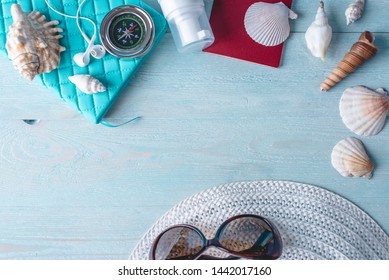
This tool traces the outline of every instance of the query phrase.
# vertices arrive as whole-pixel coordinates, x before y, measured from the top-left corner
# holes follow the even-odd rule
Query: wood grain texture
[[[204,189],[228,182],[258,180],[289,180],[312,184],[334,191],[358,205],[389,232],[389,144],[389,128],[385,127],[379,135],[370,138],[361,137],[376,167],[372,180],[343,178],[331,167],[330,156],[333,146],[341,139],[355,135],[346,128],[340,119],[338,106],[340,97],[345,88],[356,85],[365,85],[372,88],[389,87],[389,30],[388,21],[375,20],[378,15],[384,16],[389,1],[367,1],[364,17],[350,27],[345,25],[344,9],[351,1],[324,1],[335,32],[325,63],[311,56],[306,47],[303,33],[312,21],[317,8],[317,1],[299,0],[292,7],[301,17],[293,23],[293,32],[285,45],[281,67],[276,69],[205,53],[178,54],[170,34],[166,34],[160,44],[123,93],[108,115],[108,121],[118,123],[138,115],[143,117],[134,123],[115,129],[92,124],[36,82],[27,82],[18,76],[4,56],[0,60],[0,259],[125,259],[141,237],[154,222],[171,207],[183,199]],[[366,28],[375,33],[379,53],[329,92],[324,94],[318,89],[320,84]],[[26,124],[23,119],[40,119],[36,125]],[[156,1],[149,0],[152,6],[158,8]]]

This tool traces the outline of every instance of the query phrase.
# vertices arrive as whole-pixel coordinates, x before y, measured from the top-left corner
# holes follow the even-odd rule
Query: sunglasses
[[[232,217],[222,223],[213,239],[207,240],[202,232],[194,226],[183,224],[170,227],[158,235],[153,244],[150,253],[150,259],[157,260],[185,260],[208,259],[234,259],[243,258],[250,259],[273,260],[279,258],[282,252],[282,242],[280,234],[276,227],[268,220],[258,215],[244,214]],[[221,258],[205,255],[204,251],[211,247],[215,247],[224,252],[229,254],[229,257]]]

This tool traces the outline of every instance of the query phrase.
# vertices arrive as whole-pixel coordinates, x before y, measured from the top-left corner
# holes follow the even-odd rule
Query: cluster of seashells
[[[363,136],[370,136],[377,135],[384,127],[389,111],[389,97],[387,92],[382,88],[373,90],[364,86],[355,86],[346,89],[341,97],[339,107],[341,118],[346,127],[358,135]],[[370,179],[372,177],[374,166],[370,158],[362,141],[354,137],[349,137],[338,142],[333,149],[331,155],[331,162],[333,166],[342,176],[349,177],[362,177]],[[378,52],[377,48],[374,44],[375,37],[371,32],[365,31],[360,36],[357,42],[353,44],[350,50],[343,58],[332,72],[320,86],[321,91],[327,91],[333,87],[367,60],[374,56]],[[325,13],[323,0],[320,2],[315,20],[308,29],[305,35],[308,48],[315,57],[319,57],[324,60],[332,35],[332,30],[328,23],[328,19]],[[365,2],[364,0],[354,0],[345,11],[347,26],[361,18]]]
[[[355,86],[345,90],[341,98],[339,107],[341,117],[343,122],[350,130],[359,135],[368,136],[372,136],[378,134],[384,127],[389,110],[389,97],[387,92],[381,88],[373,90],[363,86]],[[337,143],[333,149],[331,156],[331,162],[333,166],[342,176],[351,177],[364,177],[369,179],[372,177],[374,166],[361,140],[353,137],[349,137]],[[360,36],[357,42],[353,44],[350,50],[343,58],[332,72],[320,86],[321,91],[327,91],[343,79],[366,61],[375,55],[378,51],[374,43],[375,37],[371,32],[365,31]],[[326,54],[332,38],[332,29],[328,22],[328,18],[324,9],[324,2],[320,0],[318,9],[314,20],[305,33],[305,37],[308,48],[313,56],[325,60]],[[348,7],[345,12],[347,26],[361,18],[365,2],[364,0],[355,0]]]
[[[374,43],[375,37],[371,32],[367,31],[362,33],[357,42],[352,46],[350,50],[343,58],[332,72],[319,87],[323,91],[327,91],[347,76],[366,61],[372,57],[377,53],[377,49]],[[332,29],[328,22],[328,18],[324,9],[324,2],[320,1],[314,22],[310,25],[305,34],[307,46],[313,56],[321,58],[324,62],[332,37]],[[365,2],[364,0],[354,0],[352,4],[349,5],[345,12],[347,25],[349,25],[357,20],[361,18]]]
[[[385,124],[389,111],[389,99],[388,92],[381,88],[373,90],[363,86],[355,86],[346,89],[341,97],[339,107],[341,118],[346,127],[358,135],[365,136],[374,136],[381,132]],[[353,137],[349,137],[339,142],[333,149],[331,156],[331,161],[334,168],[343,176],[360,177],[371,178],[374,167],[372,162],[369,157],[361,140]]]
[[[268,47],[276,46],[282,43],[289,37],[290,31],[289,19],[297,19],[297,14],[290,9],[282,2],[274,3],[256,2],[247,9],[244,19],[244,25],[247,33],[255,42]],[[376,54],[377,50],[374,44],[374,35],[368,31],[361,34],[359,39],[327,78],[320,86],[321,91],[327,91],[361,65],[367,60]],[[324,2],[319,0],[319,6],[314,20],[307,30],[305,36],[307,47],[314,57],[320,57],[324,62],[332,37],[332,28],[329,24],[327,15],[324,9]],[[355,0],[347,8],[345,12],[347,26],[361,18],[365,3],[365,0]]]
[[[386,91],[382,88],[374,90],[361,86],[355,86],[345,90],[340,101],[340,114],[345,125],[352,131],[359,135],[368,136],[376,135],[383,129],[389,110],[389,97]],[[290,31],[289,18],[296,19],[297,15],[281,2],[273,4],[258,2],[251,5],[245,14],[244,23],[247,34],[256,42],[265,46],[275,46],[281,44],[288,38]],[[362,142],[358,138],[350,137],[337,143],[332,152],[331,161],[334,168],[343,176],[371,178],[374,167]],[[331,73],[320,86],[321,91],[328,91],[357,68],[377,53],[377,48],[374,44],[375,36],[370,32],[365,30]],[[319,1],[319,6],[314,20],[305,33],[307,47],[313,56],[325,60],[326,54],[332,38],[332,29],[329,24],[323,1]],[[365,3],[365,0],[353,0],[345,12],[347,26],[361,18]]]
[[[321,58],[324,61],[326,54],[332,38],[332,29],[328,22],[328,18],[324,9],[324,2],[320,0],[318,9],[314,20],[305,33],[305,37],[308,49],[310,50],[313,56]],[[347,25],[349,25],[357,20],[361,18],[364,7],[364,0],[354,0],[352,4],[349,5],[345,12],[346,20]]]
[[[31,81],[36,75],[50,72],[58,67],[60,63],[60,56],[66,49],[59,44],[59,40],[64,36],[57,34],[63,32],[62,28],[55,27],[60,23],[56,20],[47,22],[46,17],[38,11],[24,12],[19,4],[14,4],[10,6],[13,23],[9,28],[7,36],[6,49],[8,54],[8,58],[12,61],[14,68],[19,72],[21,76]],[[69,77],[69,79],[82,92],[88,94],[92,94],[106,91],[105,86],[97,79],[89,75],[82,74]]]

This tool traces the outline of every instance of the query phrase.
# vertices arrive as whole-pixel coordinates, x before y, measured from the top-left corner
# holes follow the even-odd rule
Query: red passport
[[[212,53],[239,59],[261,64],[277,68],[280,66],[283,44],[271,47],[261,45],[255,42],[247,33],[244,26],[244,19],[246,11],[253,3],[258,2],[278,3],[281,0],[265,0],[261,1],[255,0],[214,0],[213,6],[210,18],[211,27],[215,37],[215,41],[211,46],[204,50],[204,52]],[[281,1],[290,8],[292,4],[292,0]]]

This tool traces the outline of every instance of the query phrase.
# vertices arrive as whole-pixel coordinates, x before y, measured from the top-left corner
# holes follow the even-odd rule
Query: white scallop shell
[[[288,38],[290,31],[289,18],[296,19],[297,15],[284,4],[281,2],[273,4],[262,2],[258,2],[251,5],[246,12],[244,20],[244,23],[247,34],[255,41],[260,44],[267,46],[275,46],[281,44]]]
[[[351,137],[346,138],[337,143],[333,149],[331,156],[331,162],[333,166],[342,176],[347,177],[364,177],[369,179],[371,178],[374,167],[366,152],[365,148],[362,142],[358,139]]]
[[[346,89],[341,98],[339,107],[341,116],[344,123],[350,130],[359,135],[370,136],[378,134],[384,127],[389,111],[389,97],[384,89],[381,88],[374,91],[363,86],[354,86]]]
[[[9,28],[9,32],[7,35],[6,47],[9,59],[13,61],[14,66],[22,76],[31,81],[39,73],[49,72],[58,67],[60,60],[60,53],[66,49],[59,45],[59,39],[64,36],[56,34],[60,32],[64,30],[55,27],[60,22],[56,21],[47,22],[45,16],[35,10],[29,13],[23,12],[19,4],[13,4],[11,7],[11,14],[13,19],[13,23]]]
[[[106,87],[97,79],[90,75],[84,74],[80,74],[82,75],[76,75],[68,77],[69,80],[74,84],[75,84],[78,89],[83,92],[87,94],[92,94],[106,91]]]
[[[345,12],[346,19],[347,25],[349,25],[357,20],[362,17],[362,14],[364,9],[365,1],[363,0],[354,0],[352,4],[349,5]]]

